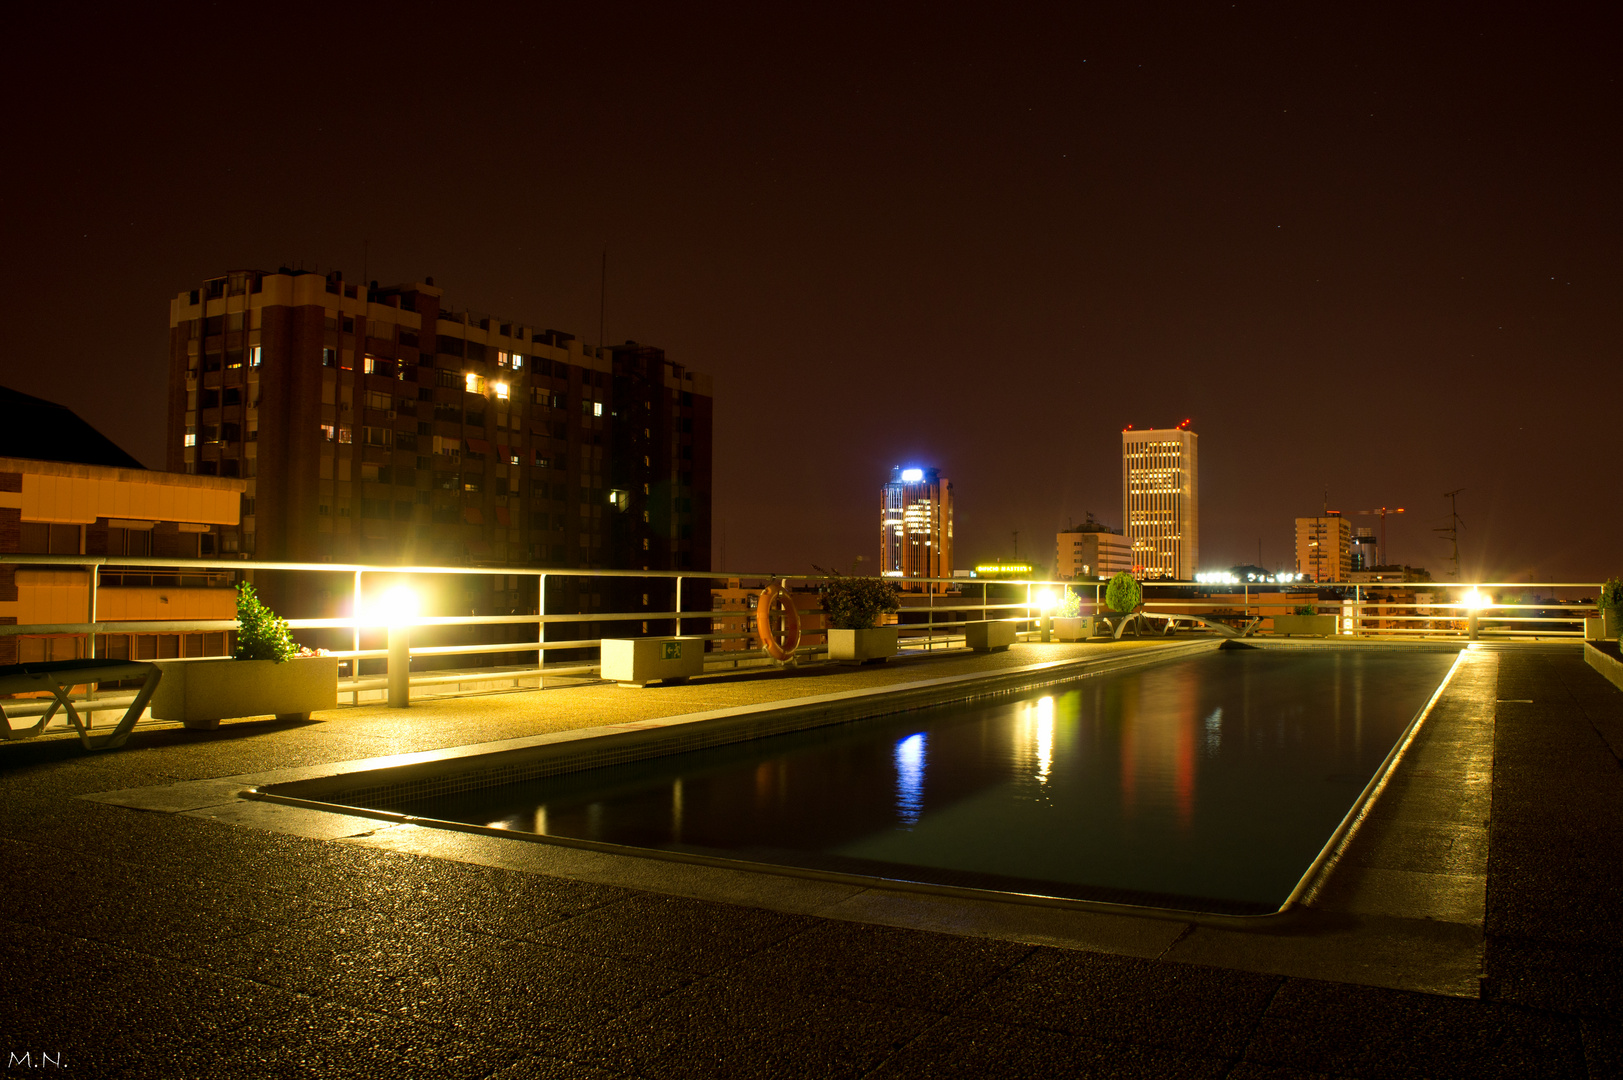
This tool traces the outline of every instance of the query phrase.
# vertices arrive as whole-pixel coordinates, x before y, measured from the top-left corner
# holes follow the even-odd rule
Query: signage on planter
[[[662,660],[678,660],[682,658],[682,643],[676,641],[662,642]]]

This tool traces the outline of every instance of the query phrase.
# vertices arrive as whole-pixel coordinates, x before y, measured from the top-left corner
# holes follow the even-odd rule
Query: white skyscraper
[[[1127,538],[1132,544],[1135,572],[1139,577],[1193,580],[1199,562],[1197,434],[1187,429],[1188,420],[1174,429],[1123,430],[1122,439],[1123,521]]]

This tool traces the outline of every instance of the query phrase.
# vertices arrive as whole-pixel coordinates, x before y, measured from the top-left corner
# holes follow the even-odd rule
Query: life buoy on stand
[[[784,582],[776,582],[763,589],[756,606],[756,627],[764,649],[771,658],[781,663],[788,663],[798,645],[800,638],[800,619],[792,596]],[[782,609],[781,635],[772,625],[771,612],[776,605]]]

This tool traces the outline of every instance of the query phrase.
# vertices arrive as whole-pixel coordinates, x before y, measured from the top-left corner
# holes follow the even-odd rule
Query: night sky
[[[425,6],[35,5],[10,9],[2,384],[68,404],[149,466],[161,467],[168,299],[230,269],[296,266],[391,283],[433,275],[451,305],[598,339],[600,261],[607,248],[607,339],[649,343],[716,379],[715,559],[733,568],[798,572],[876,556],[878,490],[893,464],[936,465],[955,482],[958,565],[1019,552],[1048,569],[1056,529],[1088,513],[1120,526],[1120,428],[1191,424],[1200,435],[1202,566],[1290,565],[1292,518],[1330,508],[1408,507],[1389,523],[1391,558],[1445,572],[1446,490],[1458,488],[1466,576],[1592,581],[1623,570],[1623,376],[1620,372],[1619,27],[1611,5],[1450,6],[1129,6],[1022,16],[995,6],[624,6],[491,8],[467,3]]]

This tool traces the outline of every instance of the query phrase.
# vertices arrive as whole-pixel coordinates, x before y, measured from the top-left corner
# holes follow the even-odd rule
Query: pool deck
[[[5,824],[5,1052],[85,1076],[419,1076],[480,1077],[738,1076],[1569,1077],[1623,1076],[1623,693],[1590,667],[1575,644],[1473,650],[1301,917],[1261,929],[972,901],[607,855],[302,810],[237,797],[250,778],[303,776],[355,761],[563,733],[1098,655],[1136,655],[1156,643],[1108,645],[1021,645],[1004,654],[935,653],[875,667],[742,672],[646,691],[594,685],[433,701],[405,710],[342,708],[305,725],[241,720],[209,733],[143,725],[123,750],[86,756],[70,738],[46,738],[0,748],[0,812]]]

